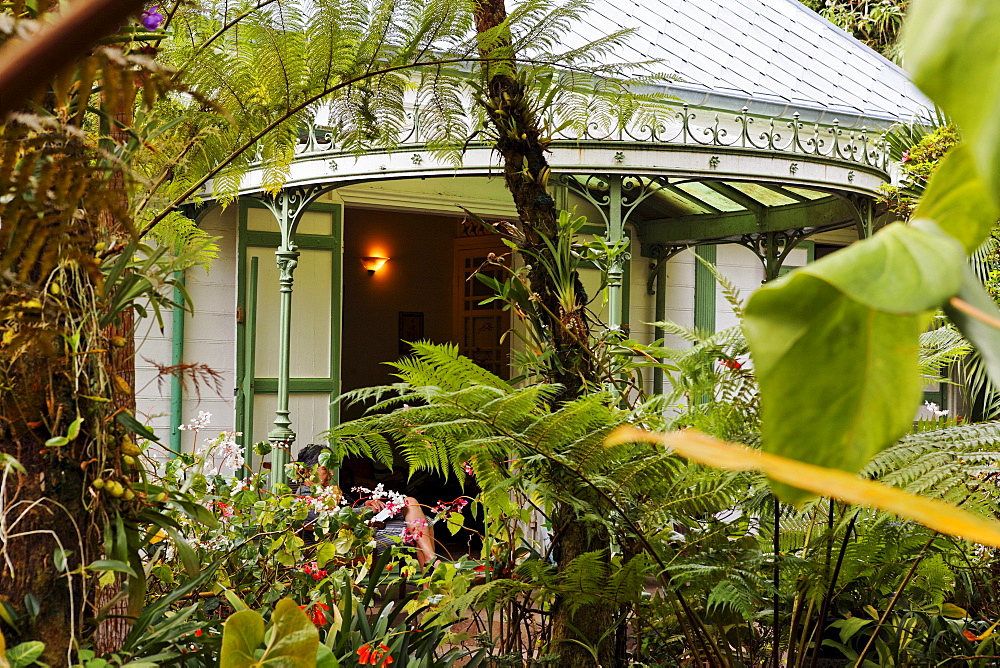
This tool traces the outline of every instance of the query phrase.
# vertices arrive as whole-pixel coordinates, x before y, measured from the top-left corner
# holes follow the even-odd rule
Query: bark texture
[[[570,401],[581,396],[587,380],[596,376],[587,348],[589,332],[581,311],[565,309],[558,299],[554,278],[531,256],[549,252],[542,239],[556,240],[558,233],[558,213],[547,186],[550,170],[546,156],[548,140],[528,93],[518,76],[516,62],[509,36],[502,28],[507,16],[503,0],[477,0],[475,16],[481,56],[487,58],[484,105],[496,135],[496,148],[503,158],[505,183],[513,198],[524,234],[520,251],[532,268],[529,274],[530,288],[540,301],[546,330],[559,359],[548,380],[564,387],[556,402]],[[610,603],[599,603],[573,613],[563,600],[556,599],[552,613],[552,652],[559,653],[559,666],[595,666],[595,657],[590,648],[597,652],[597,663],[605,668],[624,664],[616,649],[615,621],[618,617],[618,606]],[[587,552],[602,551],[607,559],[611,536],[603,526],[583,522],[569,506],[556,508],[554,543],[554,552],[560,572],[575,558]],[[600,512],[601,502],[594,498],[594,512]]]
[[[56,569],[56,549],[64,550],[69,573],[90,562],[99,552],[99,530],[90,520],[93,510],[88,504],[85,471],[89,439],[85,433],[63,447],[45,447],[46,440],[55,433],[63,432],[76,414],[70,361],[66,355],[51,354],[62,347],[61,336],[39,336],[35,349],[23,353],[7,368],[4,379],[9,384],[0,397],[0,450],[13,456],[26,470],[5,481],[3,506],[6,522],[3,537],[3,563],[0,567],[0,596],[23,615],[23,638],[5,628],[9,646],[19,640],[39,640],[47,644],[42,659],[54,667],[67,665],[67,651],[74,637],[79,637],[86,613],[86,584],[79,574],[71,577]],[[38,614],[29,618],[36,601]]]

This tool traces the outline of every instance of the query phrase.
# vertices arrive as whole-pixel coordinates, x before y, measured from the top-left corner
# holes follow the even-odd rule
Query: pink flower
[[[461,497],[450,502],[439,500],[437,505],[431,508],[431,512],[438,514],[440,513],[461,512],[468,504],[468,500]]]
[[[427,526],[427,521],[423,519],[417,519],[407,525],[402,535],[403,542],[406,544],[416,544],[419,539],[424,535],[424,530]]]
[[[463,468],[466,474],[470,475],[475,475],[474,470],[470,461],[468,461],[463,464]]]
[[[233,516],[235,512],[233,507],[229,504],[224,503],[220,502],[216,502],[214,505],[219,512],[222,518],[229,518]]]

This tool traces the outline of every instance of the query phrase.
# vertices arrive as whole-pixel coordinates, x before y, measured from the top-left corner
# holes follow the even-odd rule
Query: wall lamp
[[[361,263],[370,276],[380,269],[389,259],[389,258],[377,256],[372,256],[368,257],[361,257]]]

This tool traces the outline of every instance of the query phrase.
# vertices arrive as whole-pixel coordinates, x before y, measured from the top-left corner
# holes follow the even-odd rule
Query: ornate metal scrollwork
[[[755,233],[742,235],[737,243],[752,251],[761,261],[764,267],[765,275],[764,283],[777,277],[780,268],[790,252],[803,240],[818,230],[814,228],[805,228]]]
[[[837,119],[826,125],[804,123],[797,112],[790,117],[751,116],[747,107],[732,115],[706,110],[693,110],[687,103],[676,107],[650,110],[636,114],[623,123],[616,115],[596,112],[589,118],[566,123],[558,110],[546,113],[547,126],[562,128],[551,137],[555,141],[643,142],[726,147],[822,157],[887,170],[890,154],[883,140],[873,138],[867,127],[846,133]],[[296,157],[316,154],[354,155],[355,149],[340,144],[341,129],[313,124],[303,130],[296,151]],[[422,145],[440,138],[441,129],[430,121],[429,112],[416,105],[406,115],[406,122],[389,144],[395,146]],[[474,138],[476,121],[470,114],[459,133]],[[615,165],[624,162],[624,151],[616,151]],[[373,152],[380,152],[382,148],[372,148]]]
[[[331,187],[327,184],[312,184],[286,187],[274,195],[268,194],[261,196],[260,199],[276,218],[278,222],[282,237],[282,249],[295,250],[294,234],[302,215],[307,209],[322,193]]]
[[[276,261],[279,272],[279,283],[281,292],[291,292],[294,280],[293,276],[300,254],[297,250],[286,250],[276,250]]]
[[[647,282],[647,295],[656,295],[656,290],[653,286],[661,267],[674,256],[687,249],[687,246],[681,245],[653,244],[649,250],[653,261],[650,262],[650,272]]]

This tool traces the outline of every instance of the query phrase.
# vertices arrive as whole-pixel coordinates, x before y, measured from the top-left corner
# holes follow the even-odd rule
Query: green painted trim
[[[341,379],[343,321],[343,260],[344,218],[342,205],[327,205],[332,207],[329,212],[333,215],[332,230],[336,246],[332,255],[331,276],[331,294],[330,355],[330,379],[334,382],[331,389],[329,423],[331,428],[340,424],[340,403],[336,400],[342,392]]]
[[[630,332],[630,314],[631,292],[631,259],[623,262],[622,287],[622,320],[621,325],[625,330]],[[632,258],[632,250],[633,242],[628,229],[624,229],[624,234],[629,242],[627,250],[628,257]]]
[[[334,236],[296,234],[295,239],[296,246],[301,249],[336,250],[337,246]],[[246,246],[257,247],[277,248],[281,243],[281,233],[253,230],[246,230]]]
[[[337,389],[337,379],[331,378],[289,378],[289,393],[310,393],[331,392]],[[278,378],[272,377],[268,378],[255,378],[253,388],[255,393],[264,394],[275,394],[278,390]]]
[[[247,331],[245,320],[241,322],[237,318],[236,329],[236,350],[235,371],[236,375],[235,424],[243,426],[242,435],[237,437],[237,442],[242,445],[244,457],[247,464],[252,466],[253,459],[252,444],[252,430],[246,427],[253,424],[246,419],[248,404],[252,409],[252,395],[247,395],[244,381],[246,377],[246,345]],[[237,200],[238,223],[237,228],[237,269],[236,302],[237,306],[246,308],[247,290],[247,210],[250,198],[242,197]]]
[[[833,225],[852,226],[855,213],[851,204],[834,197],[830,197],[806,203],[792,204],[768,208],[762,218],[747,210],[722,213],[717,215],[699,214],[674,218],[650,220],[643,223],[643,244],[683,244],[704,240],[727,238],[751,233],[774,232],[802,228],[805,221],[809,227],[824,227]]]
[[[256,274],[248,265],[248,248],[278,248],[281,242],[281,233],[247,229],[248,209],[268,209],[255,198],[243,197],[239,199],[237,302],[245,308],[244,322],[237,324],[237,424],[242,426],[245,457],[251,461],[253,439],[253,399],[256,394],[277,394],[277,378],[254,378],[254,361],[257,293],[261,286],[256,285]],[[340,414],[339,404],[334,401],[340,394],[340,371],[342,356],[342,337],[343,207],[339,204],[315,202],[308,207],[309,212],[328,213],[332,215],[331,235],[296,234],[295,243],[301,250],[326,250],[332,253],[331,276],[331,325],[330,376],[326,378],[289,378],[289,393],[330,393],[330,427],[337,426]]]
[[[342,205],[338,203],[324,202],[316,201],[309,205],[307,211],[325,213],[336,213],[340,210]],[[255,197],[241,197],[240,202],[245,204],[247,208],[270,210],[265,204]]]
[[[811,263],[815,261],[815,242],[810,240],[799,242],[799,246],[804,248],[807,253],[807,263]]]
[[[716,281],[710,270],[701,263],[696,261],[695,270],[694,324],[697,329],[714,332],[716,327]],[[713,245],[705,245],[695,248],[696,255],[715,266],[717,259],[717,247]]]
[[[171,377],[170,412],[169,457],[174,458],[181,452],[182,444],[182,434],[180,428],[183,422],[183,386],[182,377],[175,372]],[[179,288],[175,287],[173,294],[175,305],[172,312],[171,353],[171,365],[176,367],[182,363],[184,347],[186,311],[184,307],[184,300],[183,293]],[[182,287],[185,283],[184,270],[174,272],[174,278]]]
[[[246,340],[244,358],[244,374],[239,394],[250,399],[244,404],[243,423],[243,432],[252,439],[254,416],[253,398],[254,394],[255,360],[258,294],[259,288],[259,258],[251,257],[247,285],[247,294],[244,321],[246,330]],[[252,446],[254,442],[248,442]]]

